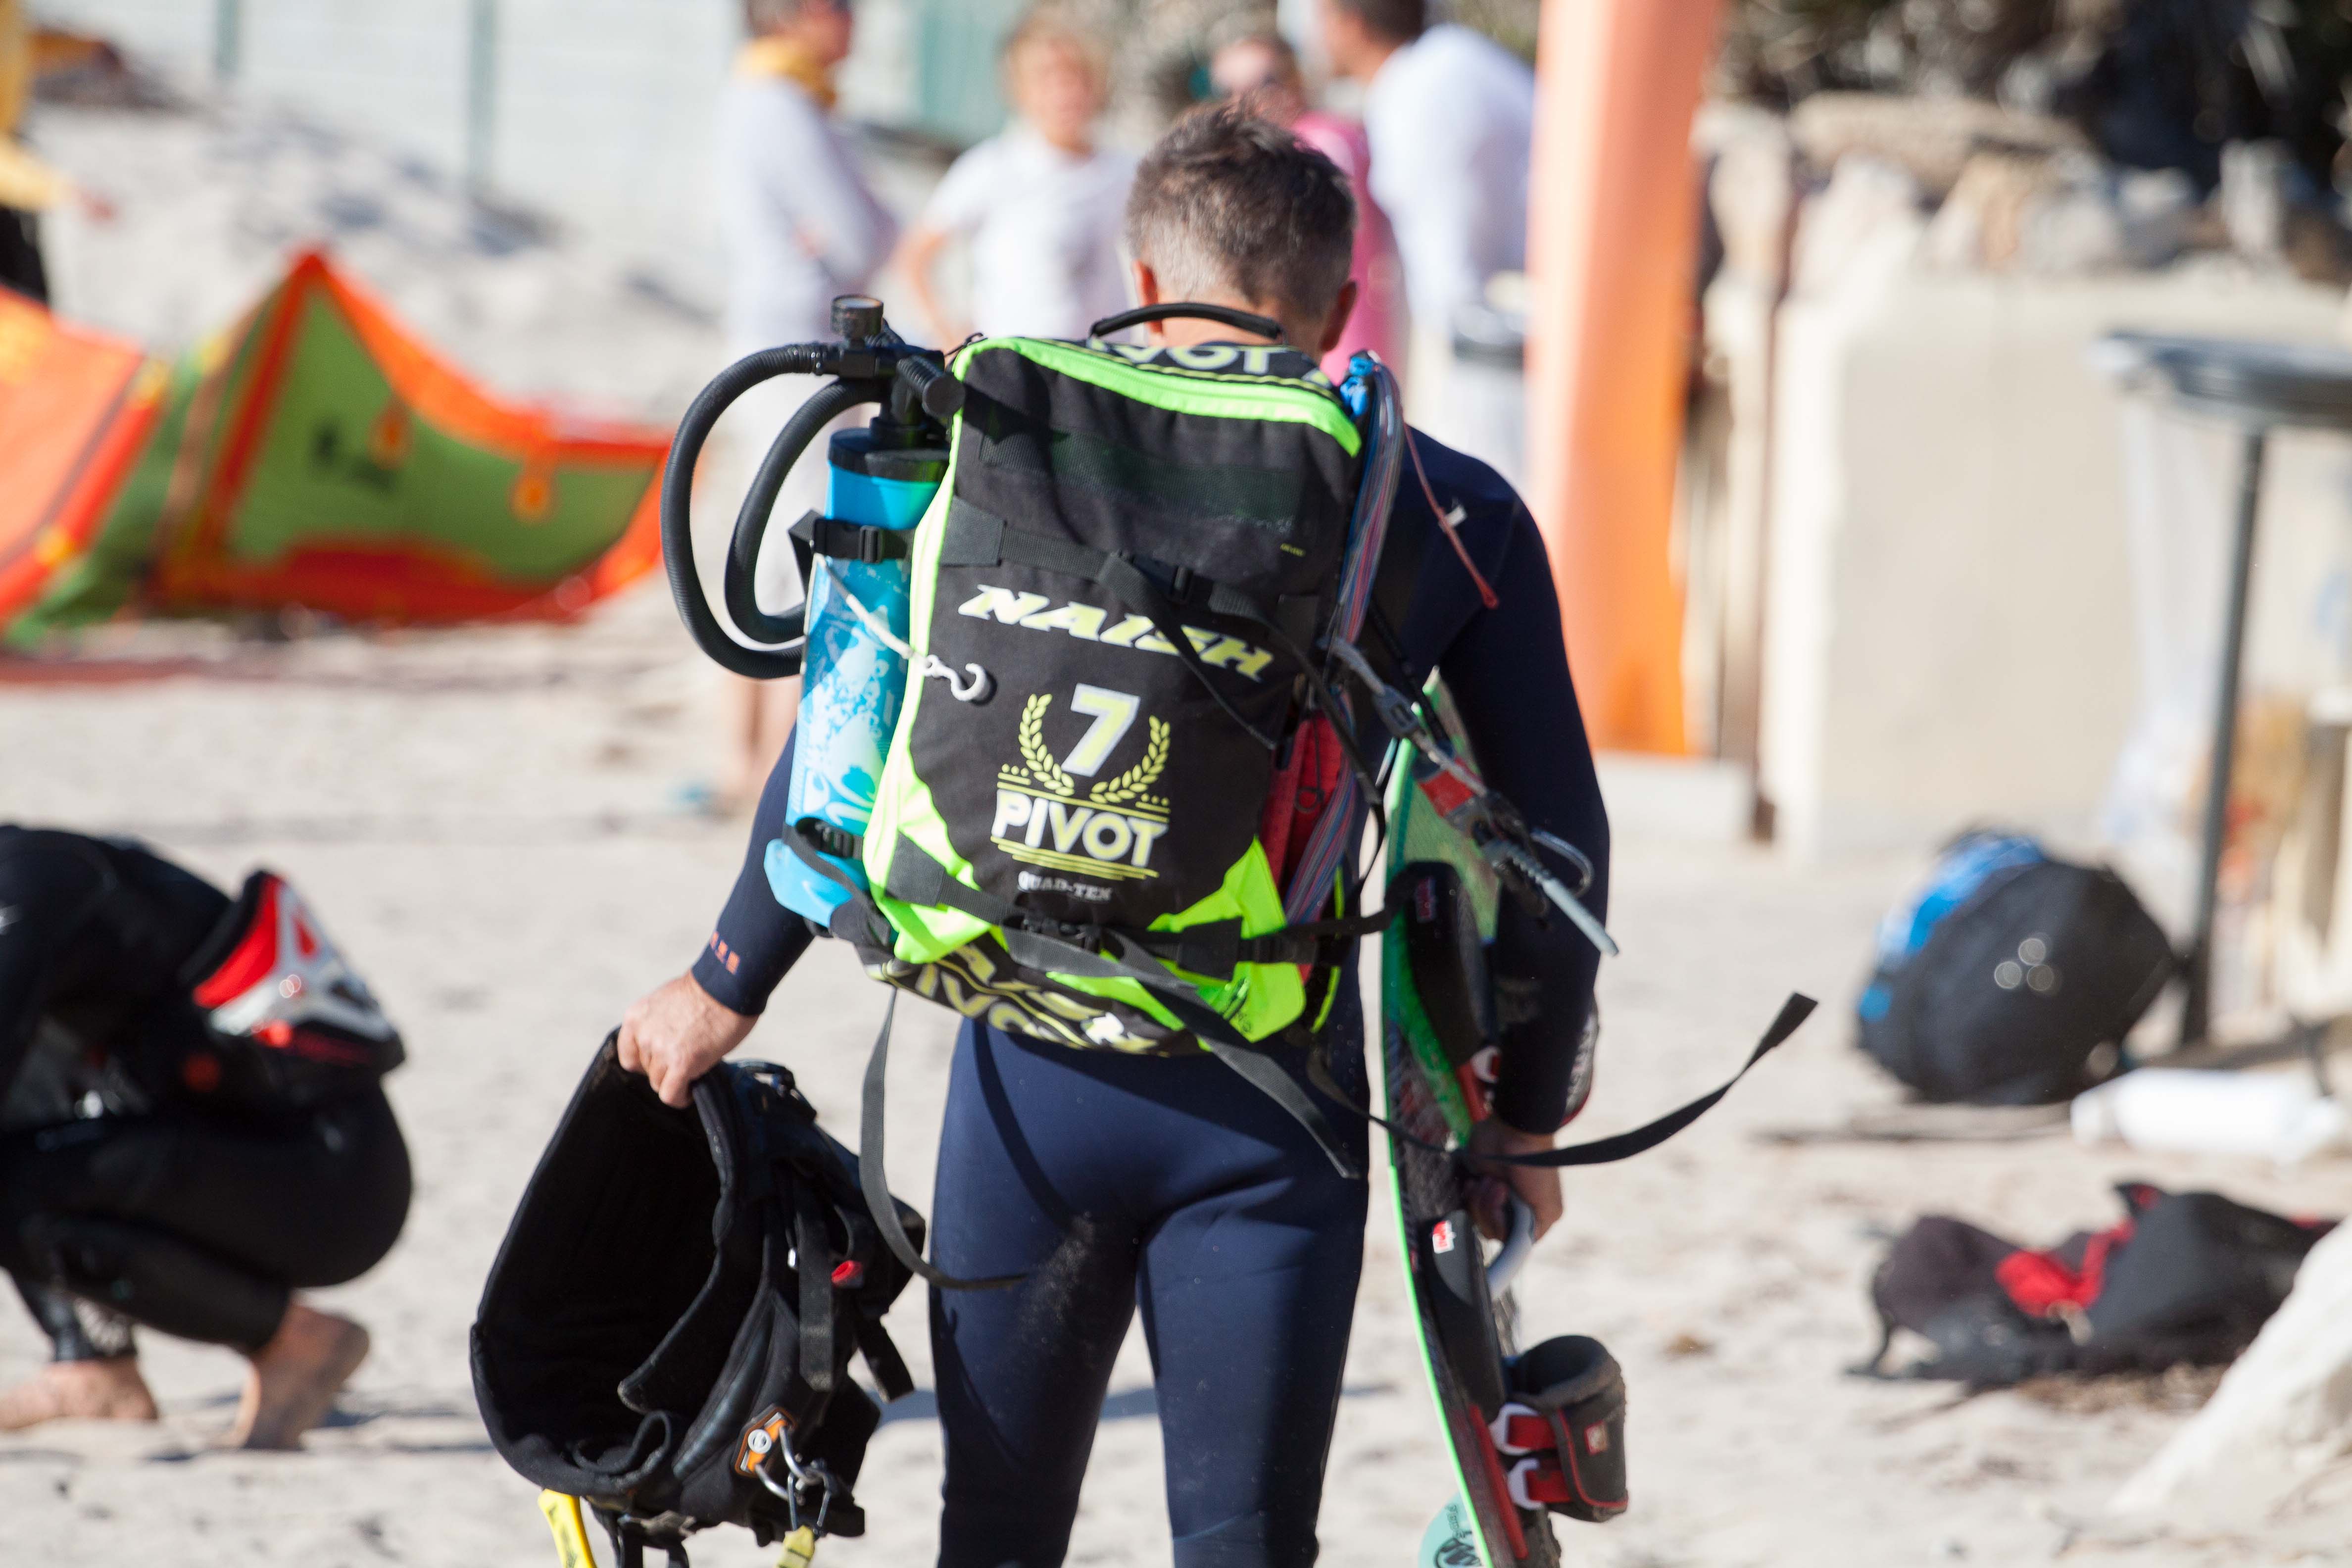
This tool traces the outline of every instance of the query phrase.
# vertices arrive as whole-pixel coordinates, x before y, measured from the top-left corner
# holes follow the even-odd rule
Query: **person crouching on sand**
[[[0,1394],[0,1431],[60,1419],[154,1420],[158,1413],[137,1361],[132,1325],[240,1351],[250,1365],[228,1447],[296,1448],[369,1352],[369,1334],[356,1322],[299,1303],[294,1289],[345,1283],[375,1266],[401,1233],[412,1194],[408,1153],[378,1079],[403,1058],[400,1037],[290,886],[257,871],[236,899],[136,843],[0,824],[0,1261],[53,1345],[54,1360],[32,1379]]]

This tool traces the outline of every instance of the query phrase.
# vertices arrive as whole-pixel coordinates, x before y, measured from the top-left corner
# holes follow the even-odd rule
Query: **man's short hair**
[[[1136,258],[1152,268],[1171,300],[1224,289],[1253,301],[1274,303],[1291,320],[1319,320],[1330,310],[1349,275],[1356,213],[1347,176],[1326,156],[1302,143],[1287,130],[1250,115],[1241,105],[1207,105],[1186,115],[1150,151],[1138,170],[1125,213],[1128,243]]]
[[[1426,0],[1334,0],[1339,8],[1359,18],[1368,29],[1397,43],[1408,43],[1419,37],[1428,27],[1428,9]]]

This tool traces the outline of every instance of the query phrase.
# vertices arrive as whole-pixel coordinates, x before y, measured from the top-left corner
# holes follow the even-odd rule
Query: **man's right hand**
[[[746,1038],[757,1019],[736,1012],[713,999],[688,973],[676,977],[633,1004],[626,1011],[618,1034],[617,1060],[625,1069],[644,1074],[665,1104],[682,1109],[689,1105],[691,1086]]]

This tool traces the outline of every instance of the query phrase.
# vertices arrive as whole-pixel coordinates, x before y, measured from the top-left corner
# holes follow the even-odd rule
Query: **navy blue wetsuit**
[[[933,1295],[932,1336],[947,1462],[940,1563],[950,1568],[1048,1568],[1062,1562],[1114,1357],[1139,1305],[1151,1354],[1166,1454],[1168,1500],[1179,1568],[1307,1564],[1315,1559],[1315,1524],[1359,1277],[1369,1186],[1339,1178],[1299,1123],[1216,1061],[1073,1051],[967,1022],[954,1055],[932,1217],[937,1262],[958,1276],[1029,1273],[1017,1289]],[[1457,536],[1498,602],[1489,609],[1407,466],[1391,524],[1396,547],[1419,557],[1391,631],[1411,682],[1442,668],[1485,773],[1532,822],[1582,848],[1596,867],[1590,902],[1606,910],[1609,831],[1566,659],[1547,555],[1531,519],[1507,484],[1483,464],[1420,437],[1428,479],[1441,506],[1463,509]],[[1512,1126],[1547,1131],[1563,1121],[1599,958],[1563,920],[1530,916],[1507,900],[1492,967],[1517,999],[1504,1030],[1496,1112]],[[766,845],[781,832],[789,748],[763,795],[744,868],[694,975],[718,1001],[754,1014],[815,933],[774,900],[762,868]],[[1326,1039],[1341,1086],[1362,1092],[1362,1022],[1353,984],[1344,984]],[[1328,1113],[1363,1161],[1363,1124],[1336,1110]]]

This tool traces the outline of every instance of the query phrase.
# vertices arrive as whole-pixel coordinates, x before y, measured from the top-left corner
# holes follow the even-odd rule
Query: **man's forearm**
[[[735,1012],[754,1016],[763,1011],[769,995],[815,936],[808,922],[782,906],[775,898],[764,870],[768,846],[782,836],[787,786],[795,750],[794,737],[788,742],[762,792],[754,815],[746,856],[719,920],[690,969],[695,979],[712,998]]]

